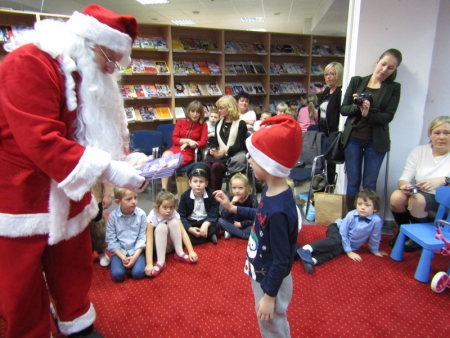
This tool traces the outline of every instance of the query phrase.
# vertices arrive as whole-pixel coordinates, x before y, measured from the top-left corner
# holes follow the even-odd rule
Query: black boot
[[[392,214],[397,225],[399,226],[398,231],[395,236],[391,239],[389,243],[390,247],[392,247],[394,246],[399,234],[400,230],[400,226],[403,224],[409,224],[410,222],[410,216],[411,218],[409,211],[408,211],[401,213],[393,212],[392,210]]]
[[[95,329],[93,325],[90,325],[90,326],[83,330],[69,335],[68,337],[73,338],[103,338],[103,336],[96,330]]]
[[[407,239],[405,242],[405,247],[404,251],[407,252],[412,252],[418,250],[422,248],[421,246],[411,239]],[[421,218],[417,218],[412,216],[410,217],[412,225],[413,224],[420,223],[426,223],[430,222],[430,221],[428,217]]]
[[[346,201],[347,213],[355,209],[355,196],[351,196],[347,195],[346,197]]]

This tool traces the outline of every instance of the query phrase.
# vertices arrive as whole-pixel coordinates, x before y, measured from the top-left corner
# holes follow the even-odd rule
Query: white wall
[[[420,0],[350,0],[348,37],[352,46],[347,45],[346,70],[343,89],[344,93],[351,76],[358,75],[364,76],[372,74],[377,58],[388,48],[397,48],[402,52],[403,58],[396,81],[402,84],[401,100],[394,120],[390,123],[391,147],[388,172],[387,191],[384,191],[385,177],[385,164],[383,164],[378,180],[377,191],[381,197],[385,196],[386,219],[392,219],[389,209],[389,195],[395,190],[407,156],[413,147],[425,142],[423,136],[433,112],[433,117],[444,114],[444,102],[449,95],[445,93],[444,78],[448,79],[448,61],[449,52],[450,2],[445,0]]]

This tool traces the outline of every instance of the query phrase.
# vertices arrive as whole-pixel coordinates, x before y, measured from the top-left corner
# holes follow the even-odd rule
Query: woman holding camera
[[[345,149],[346,172],[348,181],[347,188],[347,209],[352,211],[355,197],[359,190],[362,180],[362,187],[375,190],[379,171],[385,155],[390,149],[389,124],[393,119],[400,100],[401,84],[394,82],[397,72],[397,68],[402,62],[402,53],[396,49],[389,49],[383,53],[377,61],[373,74],[365,77],[356,76],[351,79],[343,100],[341,108],[341,114],[348,117],[343,134],[343,141]]]
[[[435,190],[441,186],[450,184],[450,116],[440,116],[433,120],[428,129],[428,135],[430,139],[430,144],[419,146],[413,149],[408,157],[403,171],[398,183],[399,190],[395,190],[392,194],[390,199],[391,209],[394,219],[398,225],[412,223],[422,223],[432,221],[438,208],[438,204],[435,199]],[[405,242],[405,251],[412,251],[421,247],[410,239]],[[393,246],[399,233],[390,241],[390,245]]]

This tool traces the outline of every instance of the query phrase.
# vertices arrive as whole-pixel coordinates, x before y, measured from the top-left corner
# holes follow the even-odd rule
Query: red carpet
[[[102,268],[96,261],[91,292],[91,297],[99,316],[94,326],[106,337],[259,337],[249,278],[243,274],[246,241],[234,238],[227,240],[220,236],[218,245],[214,246],[210,243],[194,247],[200,257],[196,265],[187,265],[174,260],[170,254],[167,259],[167,268],[158,277],[139,281],[129,279],[120,284],[112,282],[108,268]],[[436,295],[428,285],[418,282],[413,277],[420,253],[406,253],[404,262],[396,262],[388,257],[379,258],[371,254],[366,246],[359,250],[363,262],[354,262],[343,255],[319,267],[310,276],[305,273],[299,260],[295,261],[292,273],[294,281],[294,295],[288,311],[292,337],[448,337],[450,333],[449,309],[450,289]],[[304,226],[299,238],[299,245],[324,237],[326,228],[321,226]],[[438,271],[447,270],[450,259],[437,254],[433,261],[432,276]],[[383,236],[382,250],[391,252],[387,244],[391,236]],[[0,320],[0,333],[4,334],[5,324]]]

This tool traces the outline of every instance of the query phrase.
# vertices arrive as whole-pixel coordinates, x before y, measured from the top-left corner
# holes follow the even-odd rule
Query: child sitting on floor
[[[147,225],[145,212],[137,206],[137,194],[127,189],[114,187],[115,203],[120,206],[112,211],[108,217],[105,240],[108,245],[106,249],[112,253],[111,262],[111,276],[116,281],[121,281],[125,280],[127,269],[131,270],[131,276],[136,279],[144,278],[145,274],[145,258],[143,252],[146,245],[146,231]]]
[[[241,215],[235,214],[223,209],[220,217],[218,223],[225,232],[224,237],[225,239],[229,239],[232,235],[241,238],[248,240],[253,222],[253,218],[247,218]],[[237,173],[230,180],[231,187],[233,198],[232,196],[231,205],[253,208],[258,208],[258,202],[257,198],[253,193],[248,179],[243,173]]]
[[[198,258],[180,220],[180,216],[175,209],[175,199],[173,194],[163,190],[157,195],[154,207],[150,212],[147,218],[147,222],[150,223],[147,229],[147,239],[146,256],[147,264],[145,270],[146,275],[156,277],[165,269],[166,265],[165,261],[166,253],[170,252],[174,250],[174,259],[188,264],[196,262]],[[157,263],[153,267],[153,232],[154,230],[155,243],[157,258]],[[189,256],[183,250],[182,238],[188,250]]]
[[[261,123],[268,118],[270,118],[272,115],[268,112],[263,112],[260,117],[260,120],[256,121],[253,126],[254,132],[260,129]]]
[[[314,265],[319,265],[324,263],[345,252],[349,258],[355,261],[361,261],[362,257],[355,252],[368,240],[370,251],[375,255],[381,257],[388,254],[383,251],[379,251],[379,247],[381,239],[381,232],[383,223],[380,217],[375,212],[379,211],[380,203],[380,198],[375,191],[368,189],[364,189],[356,195],[356,209],[349,212],[344,219],[338,219],[328,227],[325,238],[306,245],[298,250],[304,268],[307,273],[311,273]]]

